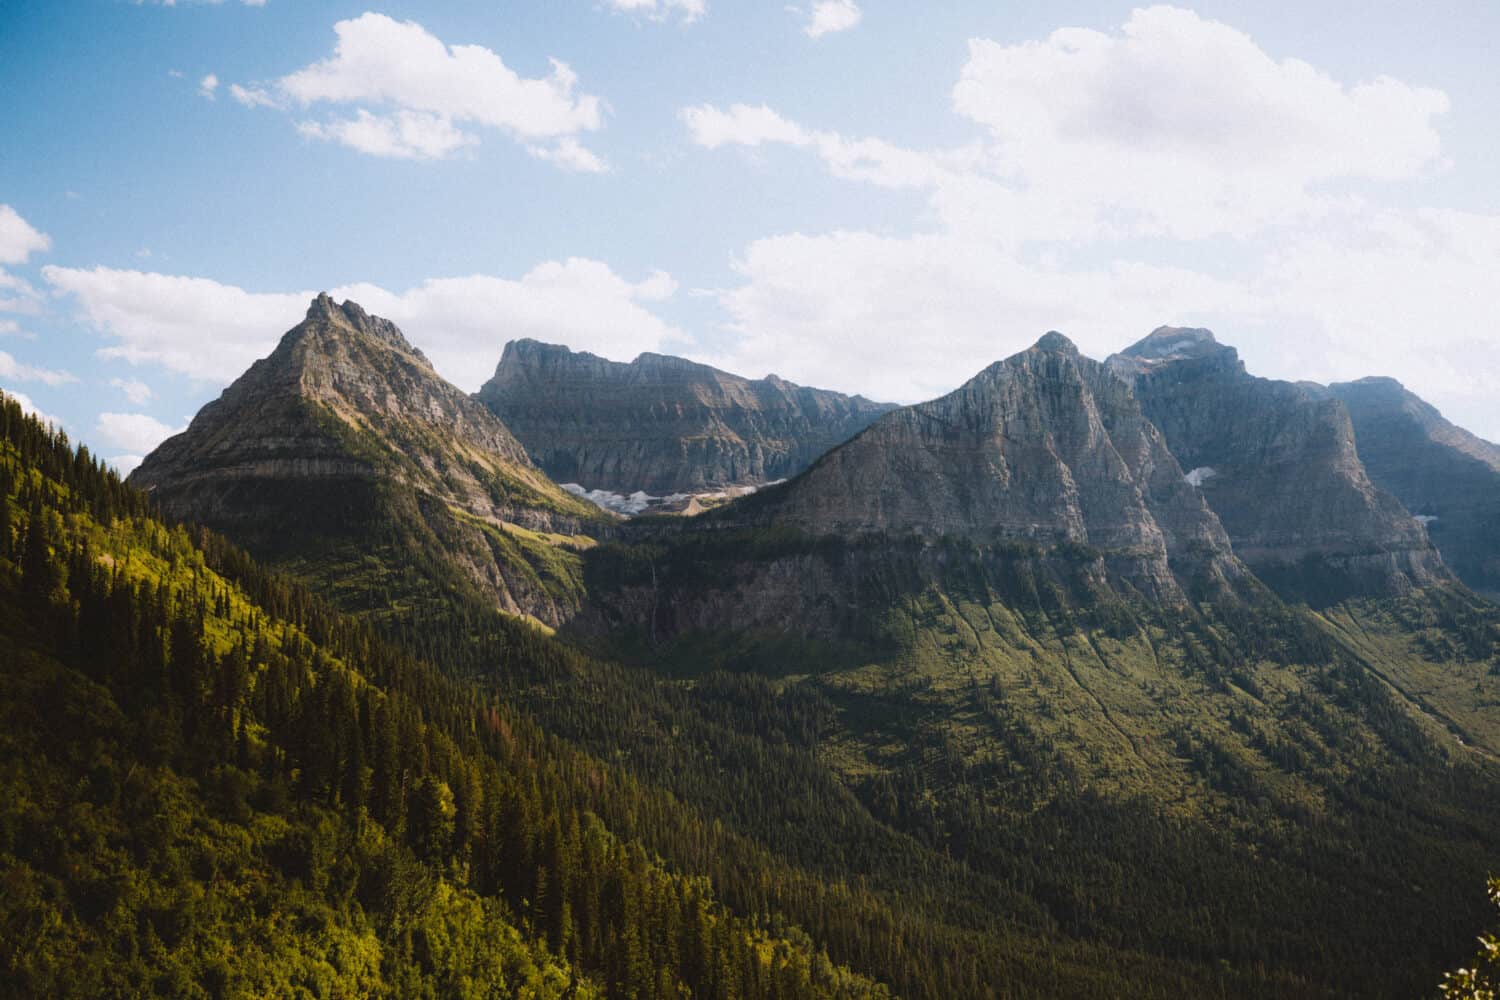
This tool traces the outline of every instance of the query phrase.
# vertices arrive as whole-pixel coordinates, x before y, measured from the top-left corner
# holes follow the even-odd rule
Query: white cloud
[[[33,227],[8,204],[0,204],[0,264],[20,264],[25,262],[33,252],[46,252],[51,246],[50,238]]]
[[[1178,268],[1124,263],[1089,271],[1064,271],[1019,259],[1004,248],[939,233],[895,238],[856,231],[816,236],[794,234],[755,241],[736,265],[744,281],[737,287],[718,294],[736,336],[733,346],[709,361],[749,376],[773,372],[798,381],[905,403],[946,393],[992,362],[1027,347],[1049,328],[1065,331],[1085,352],[1101,358],[1162,323],[1211,311],[1220,316],[1251,306],[1248,295],[1234,285]]]
[[[210,73],[202,77],[199,83],[198,91],[199,95],[211,101],[215,100],[220,81],[215,74]]]
[[[16,321],[8,319],[0,319],[0,337],[15,337],[29,339],[35,339],[24,331],[23,331]]]
[[[135,454],[116,455],[105,460],[113,467],[120,476],[127,477],[144,461],[144,456]]]
[[[582,173],[608,173],[608,166],[603,160],[572,137],[564,137],[552,147],[540,146],[528,146],[528,151],[533,155],[553,163],[568,171]]]
[[[447,379],[471,392],[490,376],[506,341],[527,336],[622,359],[686,342],[682,334],[647,308],[674,295],[677,283],[660,271],[639,282],[630,282],[601,262],[576,258],[541,264],[516,280],[485,275],[434,279],[399,294],[367,283],[329,290],[337,299],[353,299],[369,311],[395,321]],[[56,291],[74,296],[84,322],[114,341],[100,355],[163,368],[208,382],[227,383],[273,349],[283,332],[300,322],[314,292],[254,293],[210,280],[97,267],[89,270],[47,267],[43,275]]]
[[[129,379],[115,378],[110,380],[109,385],[121,391],[132,405],[139,406],[144,406],[154,398],[155,394],[149,385],[137,379]]]
[[[298,131],[310,138],[338,142],[348,147],[370,155],[403,159],[440,159],[448,156],[460,148],[477,144],[477,138],[454,127],[451,120],[435,114],[403,110],[387,115],[375,115],[362,108],[357,110],[354,118],[327,122],[305,121],[298,124]]]
[[[18,362],[13,356],[6,352],[0,350],[0,377],[18,381],[34,381],[50,386],[56,386],[77,381],[76,377],[67,372],[36,367]]]
[[[813,5],[804,32],[807,36],[815,39],[827,34],[845,31],[853,28],[859,24],[862,18],[862,12],[854,0],[821,0]]]
[[[299,132],[311,138],[334,141],[370,155],[417,159],[440,159],[481,141],[472,128],[491,128],[546,152],[546,158],[569,169],[602,169],[602,161],[581,146],[579,136],[602,126],[602,105],[599,97],[578,92],[578,77],[566,63],[553,59],[548,76],[528,79],[514,72],[496,52],[479,45],[447,45],[416,22],[402,22],[374,12],[334,24],[337,41],[333,55],[263,86],[230,85],[230,94],[240,105],[309,110],[322,105],[353,106],[353,116],[298,121]]]
[[[107,444],[132,453],[129,457],[148,454],[167,438],[181,432],[184,428],[174,428],[146,414],[130,413],[102,412],[98,416],[95,429],[98,436]]]
[[[245,87],[239,84],[231,84],[229,90],[231,97],[238,103],[246,107],[264,107],[273,108],[279,106],[277,100],[265,89],[258,87]]]
[[[792,122],[768,107],[688,108],[681,114],[696,142],[707,147],[779,143],[813,149],[835,175],[890,186],[927,187],[935,213],[949,226],[988,231],[1009,242],[1077,242],[1155,237],[1198,239],[1223,234],[1247,238],[1272,226],[1319,220],[1341,203],[1319,187],[1342,179],[1386,181],[1416,178],[1443,165],[1434,119],[1449,107],[1445,94],[1387,78],[1346,86],[1299,60],[1275,60],[1241,32],[1182,9],[1155,7],[1136,10],[1117,36],[1072,27],[1055,32],[1045,41],[1008,45],[975,39],[952,98],[955,112],[983,129],[979,144],[939,153],[910,151],[878,139],[852,139]]]
[[[1153,7],[1134,11],[1118,35],[1066,27],[1042,41],[1010,45],[975,39],[952,99],[957,113],[987,128],[996,159],[994,175],[1019,191],[1039,193],[1048,202],[1080,201],[1093,210],[1097,235],[1119,227],[1129,235],[1162,235],[1191,239],[1222,233],[1246,236],[1269,224],[1302,218],[1321,211],[1312,189],[1321,182],[1346,178],[1404,180],[1440,166],[1440,142],[1433,120],[1449,108],[1445,94],[1385,77],[1347,86],[1299,59],[1274,59],[1241,31],[1178,8]]]
[[[800,126],[787,120],[766,105],[754,106],[735,103],[727,112],[710,105],[685,108],[680,113],[680,117],[689,129],[696,144],[715,150],[726,145],[759,146],[766,143],[778,143],[804,147],[812,141],[811,134]]]
[[[646,307],[669,298],[677,288],[670,276],[658,272],[640,283],[627,281],[602,262],[573,258],[539,265],[517,280],[482,275],[431,280],[400,295],[369,285],[353,285],[335,291],[336,298],[351,298],[373,313],[393,319],[428,356],[441,374],[466,391],[474,391],[492,374],[505,341],[528,337],[627,361],[643,351],[656,351],[687,343],[685,336]]]
[[[84,321],[117,342],[98,353],[106,359],[122,359],[134,364],[153,364],[205,381],[224,381],[269,351],[278,333],[294,325],[306,310],[310,294],[305,292],[282,295],[255,294],[210,280],[110,268],[75,269],[51,266],[43,267],[43,278],[58,292],[74,296]]]
[[[0,386],[0,391],[16,401],[25,413],[31,414],[44,423],[59,427],[63,426],[61,419],[42,411],[33,401],[30,397],[23,393]]]
[[[680,17],[683,22],[690,23],[700,18],[705,12],[705,0],[604,0],[605,6],[616,12],[641,16],[654,21],[663,21],[674,15]]]
[[[1387,78],[1351,85],[1297,60],[1272,58],[1244,33],[1179,9],[1137,9],[1116,34],[1064,28],[1043,40],[1012,45],[975,40],[952,96],[956,113],[979,129],[969,147],[929,152],[808,127],[764,106],[696,107],[681,112],[691,139],[704,147],[784,145],[813,153],[834,177],[928,193],[927,211],[908,233],[786,234],[754,241],[737,260],[738,284],[715,292],[737,341],[712,361],[753,375],[773,369],[790,378],[906,401],[948,390],[986,364],[1031,344],[1046,329],[1061,329],[1097,358],[1119,349],[1163,323],[1211,326],[1240,351],[1255,374],[1329,381],[1391,373],[1478,432],[1500,438],[1493,388],[1500,378],[1493,337],[1500,304],[1500,217],[1383,206],[1382,183],[1406,182],[1403,196],[1446,165],[1435,124],[1448,105],[1442,93]]]

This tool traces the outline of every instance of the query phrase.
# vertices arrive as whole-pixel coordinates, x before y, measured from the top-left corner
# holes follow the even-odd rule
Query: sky
[[[625,361],[649,350],[901,403],[936,397],[1055,328],[1100,359],[1164,325],[1209,326],[1259,376],[1325,382],[1392,375],[1475,433],[1500,441],[1500,80],[1489,49],[1500,32],[1500,6],[1486,0],[1237,2],[1141,7],[1098,0],[808,0],[792,4],[720,0],[506,0],[502,2],[0,0],[0,386],[126,471],[295,326],[322,289],[396,321],[448,380],[472,392],[491,374],[507,340],[528,336]]]

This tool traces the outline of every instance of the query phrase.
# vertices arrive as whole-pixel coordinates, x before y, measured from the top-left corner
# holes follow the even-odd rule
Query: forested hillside
[[[884,994],[868,980],[837,968],[799,931],[729,914],[706,881],[673,874],[640,841],[614,835],[588,803],[609,793],[650,803],[608,767],[559,745],[475,687],[452,682],[253,563],[217,538],[166,526],[152,516],[143,497],[6,401],[0,411],[0,834],[0,991],[17,996],[577,996],[852,997]]]
[[[1273,603],[1235,619],[1202,612],[1173,624],[1126,600],[1087,602],[1005,549],[1010,578],[993,578],[979,548],[960,544],[890,562],[862,642],[681,633],[610,640],[650,670],[595,659],[477,603],[370,621],[348,618],[211,534],[161,523],[143,497],[8,403],[0,416],[0,741],[0,859],[3,980],[14,995],[241,995],[854,997],[1411,995],[1431,988],[1481,924],[1497,781],[1488,759],[1459,746],[1448,723],[1487,743],[1486,714],[1449,718],[1463,684],[1487,688],[1496,632],[1483,604],[1415,602],[1393,623],[1367,607],[1321,623]],[[589,586],[605,591],[653,576],[662,594],[732,575],[737,559],[792,553],[858,567],[863,544],[724,535],[711,545],[669,549],[647,537],[591,558]],[[1356,657],[1335,630],[1359,631],[1378,656]],[[1090,553],[1070,549],[1038,563],[1087,565]]]

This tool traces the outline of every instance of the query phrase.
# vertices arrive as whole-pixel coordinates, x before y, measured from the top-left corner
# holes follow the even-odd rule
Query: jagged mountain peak
[[[397,325],[389,320],[369,313],[353,300],[337,303],[327,292],[321,292],[311,302],[302,325],[292,330],[290,334],[337,329],[347,329],[379,341],[412,355],[430,365],[423,353],[409,342]]]
[[[1146,415],[1164,433],[1173,453],[1228,529],[1237,554],[1284,595],[1316,602],[1350,596],[1395,593],[1451,579],[1420,525],[1394,496],[1374,486],[1361,460],[1350,415],[1335,393],[1319,386],[1260,378],[1249,374],[1234,348],[1219,343],[1209,331],[1164,327],[1108,360],[1112,371],[1130,381]]]
[[[758,485],[795,475],[826,450],[854,435],[891,406],[830,391],[802,387],[775,376],[752,380],[682,357],[644,351],[628,364],[530,339],[509,342],[493,377],[475,397],[502,419],[525,445],[533,460],[556,480],[595,490],[662,495]]]
[[[559,488],[531,463],[522,446],[494,414],[441,377],[390,321],[369,314],[355,302],[336,303],[326,293],[314,299],[303,322],[286,333],[272,354],[260,360],[196,415],[186,431],[162,443],[131,476],[132,482],[151,491],[166,513],[229,533],[268,561],[298,564],[319,553],[326,571],[429,594],[449,585],[465,586],[508,610],[560,621],[563,601],[537,581],[537,572],[511,555],[515,546],[502,543],[517,530],[572,535],[600,527],[604,516]]]
[[[1086,545],[1102,552],[1111,571],[1141,592],[1171,604],[1204,587],[1219,591],[1243,574],[1221,525],[1182,473],[1158,430],[1145,419],[1128,386],[1099,362],[1082,356],[1066,338],[1053,332],[1032,348],[993,364],[947,396],[889,413],[784,487],[724,515],[794,525],[817,535],[888,534],[1018,541],[1046,548],[1062,543]]]

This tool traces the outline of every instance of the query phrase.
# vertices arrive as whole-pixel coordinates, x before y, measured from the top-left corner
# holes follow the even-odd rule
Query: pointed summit
[[[187,431],[163,443],[133,474],[130,481],[152,492],[167,515],[218,529],[266,561],[317,567],[355,607],[461,589],[513,611],[556,622],[565,614],[557,596],[569,590],[542,579],[523,555],[526,543],[509,541],[511,528],[572,535],[599,525],[600,512],[565,493],[530,463],[521,445],[492,413],[440,377],[391,322],[369,314],[353,302],[338,304],[325,294],[313,300],[305,320],[194,418]]]
[[[356,302],[346,299],[341,305],[324,291],[312,300],[302,325],[289,332],[289,335],[308,330],[326,331],[331,328],[349,330],[374,339],[419,358],[426,364],[431,365],[423,353],[408,341],[400,329],[391,321],[368,313]]]
[[[1059,353],[1075,355],[1079,353],[1075,344],[1067,337],[1056,331],[1048,331],[1034,346],[1035,350],[1046,353]]]

